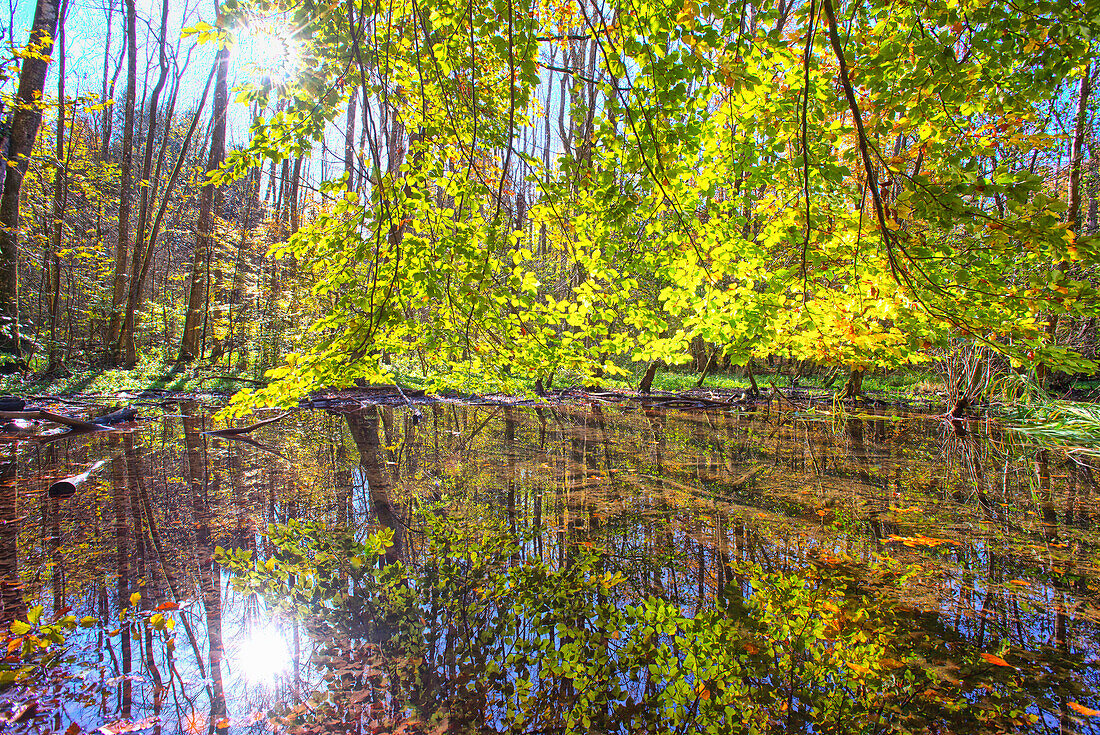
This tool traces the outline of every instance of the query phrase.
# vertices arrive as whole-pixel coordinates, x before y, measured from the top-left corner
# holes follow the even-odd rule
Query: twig
[[[286,417],[289,413],[284,413],[269,419],[263,420],[249,426],[206,431],[201,433],[208,435],[222,437],[233,437],[249,433],[260,427],[276,422]]]

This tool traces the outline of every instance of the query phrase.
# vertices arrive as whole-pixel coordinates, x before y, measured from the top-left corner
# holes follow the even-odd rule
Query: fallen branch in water
[[[0,411],[0,419],[6,420],[23,419],[45,421],[68,426],[75,429],[92,430],[101,430],[106,428],[102,425],[89,422],[83,420],[56,414],[43,410],[31,410],[27,411]]]
[[[79,474],[57,481],[51,484],[48,489],[48,497],[55,498],[64,497],[68,497],[74,494],[79,487],[97,470],[108,463],[108,459],[101,459],[83,472]]]
[[[288,415],[288,413],[284,413],[278,416],[258,422],[248,426],[236,428],[228,428],[224,429],[202,432],[207,435],[223,437],[231,437],[249,433],[260,427],[279,421]]]
[[[262,451],[272,454],[281,458],[290,463],[290,459],[269,445],[254,439],[250,437],[238,434],[223,435],[219,435],[214,432],[205,432],[209,434],[214,434],[214,438],[237,441],[254,446]]]
[[[95,419],[95,423],[99,425],[104,426],[120,423],[126,423],[137,419],[138,417],[136,408],[130,407],[126,407],[108,413]]]

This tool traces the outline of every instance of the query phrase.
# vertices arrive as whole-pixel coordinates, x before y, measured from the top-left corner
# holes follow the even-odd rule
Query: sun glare
[[[236,665],[250,683],[271,685],[275,683],[276,679],[290,668],[291,660],[290,650],[282,631],[272,623],[267,626],[253,630],[242,643],[237,658]]]
[[[272,23],[268,22],[247,26],[238,34],[234,54],[249,75],[254,75],[257,81],[266,77],[272,83],[277,85],[287,83],[297,75],[301,67],[300,43],[294,38],[288,29],[278,27]]]

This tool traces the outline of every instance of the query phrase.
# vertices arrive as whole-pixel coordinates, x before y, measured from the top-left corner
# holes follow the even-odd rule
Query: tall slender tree
[[[119,343],[122,325],[123,309],[127,291],[127,270],[130,253],[130,220],[132,209],[132,190],[133,146],[135,122],[137,59],[136,7],[135,0],[126,0],[126,23],[125,27],[127,64],[127,85],[125,101],[123,139],[121,153],[118,234],[116,245],[112,297],[112,307],[108,328],[108,346]],[[107,358],[115,364],[117,356],[112,349]]]
[[[65,145],[66,133],[65,83],[66,71],[66,55],[65,22],[69,0],[63,0],[60,11],[59,32],[58,112],[57,116],[55,149],[56,161],[53,210],[53,231],[46,258],[45,269],[47,292],[46,299],[49,315],[50,336],[47,373],[52,374],[62,369],[57,336],[60,313],[60,256],[64,231],[64,220],[67,203],[67,186]]]
[[[0,351],[19,358],[25,350],[19,330],[18,287],[18,266],[20,223],[20,193],[30,154],[41,123],[42,115],[41,99],[57,29],[59,14],[59,0],[38,0],[28,45],[36,51],[24,56],[15,106],[9,137],[2,194],[0,194],[0,328],[9,334],[0,339]]]
[[[163,0],[159,38],[159,75],[147,105],[146,138],[143,151],[138,218],[123,320],[118,341],[114,346],[115,360],[130,368],[136,364],[136,342],[135,338],[136,312],[144,285],[143,272],[145,256],[145,246],[152,204],[157,198],[152,186],[153,164],[153,151],[157,136],[160,96],[168,77],[167,34],[169,7],[168,0]]]
[[[208,261],[214,245],[214,203],[216,191],[215,185],[208,180],[200,191],[195,243],[192,261],[184,330],[179,357],[179,361],[192,361],[201,356],[201,336],[208,299],[208,291],[206,277]],[[218,170],[225,157],[226,114],[228,104],[228,78],[229,45],[223,41],[217,53],[215,63],[216,68],[211,137],[206,170],[208,174]]]

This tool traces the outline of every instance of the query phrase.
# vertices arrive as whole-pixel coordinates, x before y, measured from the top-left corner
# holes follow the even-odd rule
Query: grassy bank
[[[111,396],[126,393],[136,394],[146,391],[169,391],[185,393],[212,393],[231,394],[242,388],[254,388],[261,384],[253,370],[234,372],[222,366],[215,367],[146,360],[133,369],[94,367],[75,371],[64,377],[33,374],[0,376],[0,392],[22,396],[61,395]],[[889,400],[931,396],[943,388],[937,373],[900,370],[887,373],[867,374],[862,387],[869,394]],[[652,385],[654,392],[678,393],[696,388],[699,374],[687,369],[671,368],[658,371]],[[700,388],[724,391],[747,391],[751,385],[748,378],[738,373],[717,372],[707,376]],[[636,390],[642,378],[645,365],[634,365],[631,376],[602,380],[601,384],[606,390],[621,391]],[[773,385],[784,391],[792,387],[791,375],[766,371],[755,377],[761,392],[768,393]],[[411,366],[395,365],[395,377],[403,387],[425,388],[429,381]],[[793,387],[814,392],[835,391],[843,384],[843,376],[826,389],[823,377],[815,375],[801,377]],[[553,388],[577,386],[590,382],[579,374],[562,373],[556,377]],[[527,391],[534,392],[534,382],[527,382]]]

